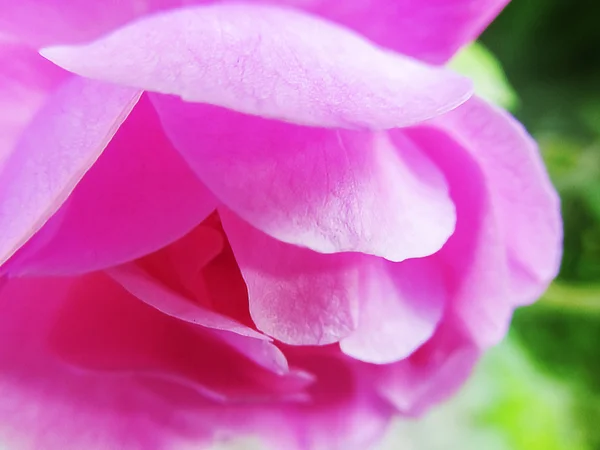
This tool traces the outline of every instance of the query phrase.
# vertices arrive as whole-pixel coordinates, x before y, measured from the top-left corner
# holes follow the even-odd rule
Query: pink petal
[[[364,377],[362,373],[356,369],[355,363],[330,347],[309,348],[295,347],[286,351],[290,358],[290,362],[305,368],[315,375],[317,381],[307,389],[312,401],[308,406],[300,405],[286,411],[288,420],[294,420],[298,447],[290,447],[285,442],[273,448],[280,449],[319,449],[362,450],[375,448],[389,423],[393,411],[389,404],[381,399],[373,389],[372,378]]]
[[[448,313],[454,311],[475,341],[484,347],[497,342],[506,335],[513,308],[509,297],[507,265],[504,240],[497,225],[490,200],[488,187],[480,166],[467,151],[444,133],[434,127],[418,127],[418,128],[397,132],[409,137],[436,162],[445,175],[450,186],[450,193],[457,209],[457,222],[455,232],[442,249],[437,254],[430,257],[441,267],[447,281],[448,303]]]
[[[195,298],[177,290],[183,280],[183,286],[189,286],[191,279],[201,277],[208,261],[198,267],[197,260],[214,252],[210,244],[214,242],[215,237],[222,239],[222,235],[211,228],[200,226],[180,240],[163,249],[155,255],[158,260],[150,260],[150,256],[144,258],[145,266],[141,263],[130,263],[108,269],[107,273],[130,293],[142,301],[167,315],[204,328],[213,335],[261,366],[276,373],[283,375],[289,372],[286,358],[276,346],[267,337],[232,317],[222,313],[215,308],[219,299],[209,298]],[[191,273],[185,274],[189,279],[173,280],[170,272],[172,268],[176,271],[183,269]],[[235,299],[231,297],[231,292],[222,291],[223,302],[235,303]],[[220,279],[221,283],[229,286],[234,284],[230,273],[228,278]],[[244,284],[243,301],[247,304],[247,297]],[[209,235],[208,241],[206,231],[214,231],[216,235]],[[186,249],[191,250],[189,255],[184,254]],[[220,253],[224,251],[221,241]],[[213,296],[208,292],[202,292],[208,296]],[[151,271],[145,270],[146,265]]]
[[[291,371],[283,375],[269,372],[230,348],[210,333],[202,333],[202,328],[194,327],[158,311],[155,307],[167,304],[149,306],[141,302],[108,278],[88,276],[78,283],[63,311],[52,339],[54,347],[62,357],[76,365],[93,371],[126,372],[140,373],[178,381],[196,389],[210,398],[223,401],[229,399],[233,400],[268,399],[279,395],[290,396],[305,387],[312,379]],[[127,288],[146,294],[144,300],[155,300],[158,296],[150,298],[140,281],[119,273],[119,282],[127,281]],[[177,308],[177,304],[170,298],[172,308]]]
[[[558,198],[549,181],[534,143],[514,120],[478,99],[473,99],[458,111],[424,126],[408,130],[404,132],[441,167],[448,180],[452,197],[457,207],[457,230],[436,256],[445,269],[449,282],[451,308],[477,344],[483,349],[500,341],[506,334],[514,307],[534,300],[541,294],[558,270],[560,254],[561,228]]]
[[[445,181],[439,170],[407,139],[391,142],[386,132],[373,132],[309,128],[245,115],[208,105],[188,104],[172,97],[152,96],[166,131],[200,178],[223,203],[252,225],[279,240],[326,253],[352,251],[378,255],[394,261],[429,255],[438,250],[453,232],[455,220],[454,207],[448,195]]]
[[[187,233],[216,208],[217,202],[209,191],[205,188],[164,135],[153,107],[144,95],[121,127],[98,160],[73,191],[69,199],[58,212],[10,261],[7,270],[14,274],[76,274],[101,269],[132,260],[163,247]]]
[[[247,286],[251,316],[258,329],[280,341],[294,345],[323,345],[339,341],[354,329],[358,305],[358,289],[360,277],[355,256],[347,254],[323,255],[275,240],[248,225],[227,210],[220,210],[221,220]]]
[[[245,336],[260,339],[269,339],[252,329],[241,324],[232,319],[210,310],[170,289],[156,280],[134,263],[124,265],[108,269],[107,274],[130,293],[145,303],[155,308],[165,314],[180,320],[205,327],[229,331]]]
[[[249,3],[264,3],[289,6],[301,9],[353,29],[379,45],[388,47],[398,52],[435,64],[446,62],[459,48],[475,38],[510,0],[347,0],[342,2],[337,0],[253,0]],[[210,0],[120,0],[116,2],[108,2],[101,0],[72,0],[66,3],[62,0],[1,0],[0,28],[37,47],[54,44],[83,42],[93,39],[143,15],[191,4],[208,4]]]
[[[361,285],[361,302],[357,328],[339,344],[344,353],[362,361],[380,364],[392,363],[407,357],[432,336],[441,318],[446,299],[445,285],[439,269],[434,262],[427,258],[410,260],[399,263],[395,263],[373,258],[364,273]]]
[[[231,405],[213,402],[198,394],[202,386],[207,396],[213,388],[216,395],[245,396],[254,400],[278,393],[297,392],[312,381],[296,372],[281,377],[264,371],[218,342],[192,332],[186,325],[159,313],[133,298],[108,278],[97,274],[77,279],[63,278],[43,279],[35,278],[11,279],[0,292],[0,394],[2,401],[0,412],[0,434],[3,444],[20,449],[62,449],[66,450],[120,448],[150,449],[155,448],[188,448],[207,445],[220,432],[236,433],[258,431],[276,433],[280,430],[269,430],[284,403],[274,402],[270,413],[266,407],[246,407],[244,403]],[[153,366],[161,370],[156,372],[142,370]],[[65,359],[76,366],[65,366]],[[253,430],[248,425],[254,417]]]
[[[400,53],[434,64],[444,63],[462,46],[477,38],[479,34],[510,0],[320,0],[285,0],[284,3],[304,8],[355,30],[379,45],[388,47]]]
[[[558,270],[560,254],[561,227],[558,198],[549,181],[534,143],[514,119],[474,98],[457,111],[424,126],[404,131],[404,135],[408,136],[440,166],[448,180],[451,195],[457,207],[457,225],[455,233],[435,257],[445,269],[449,282],[451,309],[478,345],[483,348],[496,343],[505,336],[514,307],[534,300],[541,294]]]
[[[381,396],[392,404],[397,410],[405,415],[416,417],[423,415],[427,410],[451,396],[467,380],[480,356],[480,350],[465,336],[463,331],[448,317],[438,329],[432,339],[423,346],[408,359],[392,364],[373,367],[363,368],[364,374],[369,371],[374,375],[372,382]]]
[[[221,225],[218,213],[215,212],[185,236],[174,243],[136,261],[136,264],[159,283],[182,296],[193,300],[213,312],[233,319],[238,325],[242,324],[254,329],[248,306],[247,288]]]
[[[0,35],[0,168],[4,159],[11,153],[18,140],[20,135],[44,103],[49,94],[68,77],[68,73],[43,58],[36,52],[21,45],[3,40]]]
[[[209,365],[206,359],[191,359],[210,350],[205,348],[208,341],[173,327],[170,319],[130,297],[114,283],[99,274],[77,279],[11,279],[0,293],[0,393],[3,399],[0,414],[0,436],[10,448],[33,450],[44,448],[66,450],[120,448],[187,448],[208,446],[213,437],[250,435],[265,439],[275,449],[303,450],[310,448],[361,450],[372,447],[373,439],[382,434],[392,410],[372,393],[371,379],[358,377],[351,367],[333,357],[314,355],[314,349],[298,348],[298,354],[291,355],[292,363],[318,373],[317,382],[307,387],[311,401],[302,404],[280,401],[263,404],[241,403],[231,404],[208,401],[177,380],[160,380],[141,373],[121,372],[115,369],[150,361],[147,356],[173,353],[165,361],[182,361],[181,369],[196,363],[203,372],[204,382],[229,383],[229,393],[234,393],[234,380],[244,379],[248,367],[244,361],[232,359],[233,369],[224,373],[222,362],[232,355],[218,345]],[[60,350],[60,356],[78,364],[78,368],[68,368],[48,350]],[[52,349],[47,346],[48,336],[52,337]],[[184,339],[179,346],[171,347],[179,339]]]
[[[207,439],[206,429],[186,423],[180,400],[175,395],[165,398],[154,395],[145,388],[139,377],[101,375],[69,369],[50,352],[47,341],[73,286],[73,279],[63,278],[44,279],[27,278],[10,280],[0,292],[0,396],[2,400],[0,411],[0,439],[8,448],[28,450],[51,449],[78,450],[84,448],[94,450],[110,448],[160,448],[183,442],[186,434],[201,443]]]
[[[557,274],[560,262],[562,243],[562,222],[560,216],[560,200],[549,179],[535,141],[529,136],[524,128],[507,113],[492,106],[477,98],[473,99],[454,112],[432,122],[464,147],[479,164],[487,183],[496,220],[506,243],[510,279],[513,289],[512,303],[518,305],[530,303],[538,298]]]
[[[227,331],[214,329],[211,333],[220,340],[236,350],[250,360],[262,367],[279,375],[285,375],[290,373],[290,368],[287,360],[284,354],[278,347],[268,340],[263,338],[258,339]],[[295,369],[291,372],[300,379],[305,379],[307,384],[314,380],[314,376],[306,372]]]
[[[444,69],[427,66],[409,58],[380,49],[352,32],[333,24],[290,9],[240,4],[218,4],[177,10],[144,18],[87,45],[45,48],[41,53],[60,66],[80,75],[165,94],[175,94],[187,101],[214,104],[250,114],[310,125],[330,127],[385,129],[417,123],[448,111],[462,103],[471,95],[470,81]]]
[[[0,175],[0,227],[2,234],[0,241],[0,264],[2,264],[37,231],[63,203],[79,181],[100,155],[136,103],[140,95],[140,91],[76,77],[67,82],[51,96],[24,132],[19,142],[5,161],[3,171]]]
[[[61,43],[83,42],[97,37],[141,15],[167,7],[176,7],[183,4],[186,0],[120,0],[107,2],[103,0],[70,0],[66,2],[62,0],[25,0],[17,2],[10,0],[0,0],[0,29],[35,47]]]

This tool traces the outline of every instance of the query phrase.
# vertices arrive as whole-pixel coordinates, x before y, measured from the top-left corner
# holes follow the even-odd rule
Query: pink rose
[[[515,307],[535,301],[558,270],[561,233],[558,198],[549,181],[534,142],[510,115],[472,96],[470,81],[441,67],[458,48],[476,37],[507,0],[298,0],[227,2],[162,0],[0,0],[0,264],[0,440],[12,449],[201,448],[214,440],[253,434],[277,450],[368,449],[394,415],[416,416],[449,395],[465,380],[483,350],[503,338]]]

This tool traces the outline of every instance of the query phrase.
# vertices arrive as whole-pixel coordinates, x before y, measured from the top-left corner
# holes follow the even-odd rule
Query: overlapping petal
[[[0,0],[0,29],[32,47],[39,47],[52,44],[82,42],[95,38],[112,30],[140,16],[166,8],[180,7],[186,0],[123,0],[115,1],[93,0],[27,0],[20,2],[16,2],[9,0]]]
[[[541,294],[558,270],[560,254],[561,226],[558,198],[548,179],[533,141],[513,119],[478,99],[473,99],[456,111],[432,121],[425,126],[407,130],[403,134],[409,137],[439,165],[448,180],[451,195],[457,207],[457,224],[455,233],[435,257],[445,269],[448,276],[452,308],[478,345],[485,347],[498,342],[506,333],[514,306],[535,300]]]
[[[74,77],[64,84],[48,98],[46,104],[36,115],[23,132],[19,141],[5,160],[0,177],[0,227],[2,234],[0,241],[0,264],[6,262],[60,207],[87,171],[94,163],[108,144],[139,98],[140,92],[134,89],[117,86],[101,82]]]
[[[279,240],[326,253],[353,251],[377,255],[395,261],[432,254],[442,246],[454,229],[454,207],[448,195],[445,181],[439,170],[408,140],[392,143],[385,132],[366,132],[310,128],[248,116],[208,105],[188,104],[172,97],[158,96],[153,98],[168,135],[202,180],[224,204],[254,226]]]
[[[158,118],[148,99],[144,95],[110,142],[104,152],[79,183],[61,209],[15,256],[6,268],[11,274],[46,275],[78,274],[101,269],[129,261],[165,246],[186,234],[216,208],[218,202],[196,177],[163,133]],[[90,107],[98,108],[105,104],[106,99],[96,97]],[[88,123],[81,128],[92,127]]]
[[[417,417],[422,415],[433,406],[451,396],[466,380],[473,370],[477,361],[481,355],[481,351],[465,332],[460,320],[456,320],[450,313],[440,325],[432,338],[407,359],[393,364],[358,367],[363,371],[363,375],[371,379],[373,384],[381,397],[387,400],[403,415]]]
[[[413,124],[443,113],[464,102],[472,94],[470,81],[445,69],[428,66],[415,60],[379,48],[346,29],[294,10],[241,4],[218,4],[175,10],[145,18],[124,27],[107,36],[86,45],[50,47],[43,50],[42,54],[63,68],[84,76],[165,94],[174,94],[187,101],[213,104],[254,115],[321,127],[368,128],[382,129]]]
[[[476,342],[486,346],[496,342],[504,336],[511,318],[513,308],[509,299],[508,272],[505,241],[497,224],[490,198],[490,192],[481,168],[477,162],[464,148],[437,128],[423,128],[398,131],[404,137],[408,136],[435,161],[447,178],[450,189],[450,194],[457,208],[457,220],[455,232],[441,250],[430,258],[440,265],[445,277],[449,305],[445,314],[453,311]]]
[[[336,0],[252,0],[248,4],[267,4],[298,8],[351,28],[380,45],[388,47],[398,52],[436,64],[446,62],[457,49],[475,38],[510,0],[347,0],[343,2]],[[3,13],[0,17],[0,29],[8,30],[34,46],[75,43],[93,39],[144,15],[192,4],[200,5],[214,3],[209,0],[122,0],[118,2],[108,2],[101,0],[72,0],[66,3],[62,0],[24,0],[17,2],[10,0],[1,0],[0,7]]]
[[[315,375],[318,381],[309,387],[308,391],[311,401],[285,410],[288,415],[295,423],[295,442],[291,441],[294,446],[288,447],[290,441],[281,443],[273,448],[291,448],[295,450],[313,449],[360,450],[373,448],[385,430],[393,413],[393,409],[387,401],[373,394],[372,378],[365,377],[354,362],[340,354],[335,346],[311,348],[286,348],[286,353],[290,355],[290,362],[305,368]]]
[[[16,448],[160,448],[204,445],[216,437],[258,432],[274,449],[368,449],[394,413],[415,417],[451,394],[465,380],[484,349],[504,337],[513,309],[538,297],[557,272],[561,234],[558,202],[531,137],[508,115],[473,97],[469,81],[438,66],[473,38],[509,0],[248,0],[243,2],[200,0],[70,0],[0,0],[0,214],[0,440]],[[42,47],[41,53],[60,68],[29,49]]]
[[[21,134],[30,121],[44,104],[48,96],[65,80],[69,77],[68,73],[49,62],[35,51],[15,42],[10,41],[0,35],[0,169],[5,158],[11,153]]]
[[[192,388],[212,399],[221,400],[229,399],[243,401],[292,396],[311,382],[311,378],[292,371],[280,374],[265,370],[210,333],[161,312],[136,298],[116,282],[102,275],[91,275],[80,278],[62,310],[54,332],[51,338],[56,352],[68,361],[88,370],[133,373],[164,379],[172,379]],[[138,294],[142,293],[146,301],[153,300],[149,295],[150,287],[140,287],[140,283],[123,273],[112,273],[121,283],[126,282],[126,287]]]
[[[409,355],[433,335],[445,306],[446,294],[437,264],[425,260],[414,260],[396,263],[356,253],[325,255],[277,241],[255,229],[225,209],[221,214],[223,225],[247,285],[251,315],[258,328],[267,334],[285,343],[295,345],[323,345],[340,341],[343,352],[362,361],[382,364],[397,361]]]
[[[0,396],[2,400],[0,411],[0,437],[2,444],[10,448],[29,450],[44,448],[74,450],[83,448],[95,450],[110,448],[153,448],[181,444],[190,439],[199,443],[209,437],[207,430],[187,423],[179,389],[175,386],[163,385],[163,392],[172,394],[160,397],[144,387],[143,380],[130,376],[104,376],[69,368],[50,351],[48,340],[74,285],[72,278],[22,278],[8,281],[0,292]]]
[[[441,271],[435,262],[427,258],[410,260],[399,263],[395,263],[373,258],[364,258],[362,269],[362,281],[360,287],[360,305],[358,317],[358,325],[351,335],[343,339],[340,344],[342,350],[345,354],[362,361],[379,364],[393,363],[409,356],[434,334],[446,306],[447,296]]]
[[[333,355],[300,352],[291,355],[291,363],[315,373],[315,378],[296,379],[248,370],[248,362],[234,357],[221,344],[213,343],[177,323],[130,296],[107,277],[98,274],[80,278],[25,278],[9,281],[0,292],[0,391],[3,400],[0,412],[0,437],[12,448],[33,449],[44,448],[78,449],[127,448],[189,448],[210,444],[212,440],[243,435],[259,436],[274,449],[338,448],[361,450],[380,435],[393,411],[370,393],[370,385],[348,366]],[[230,402],[236,397],[292,390],[306,387],[308,396],[300,404],[294,400],[260,404]],[[184,379],[195,374],[192,385]],[[201,370],[210,362],[212,370]],[[138,370],[153,367],[160,371]],[[226,369],[228,360],[235,368]],[[220,394],[228,394],[226,403]]]
[[[507,113],[474,97],[463,106],[432,123],[461,145],[478,163],[485,178],[495,219],[506,244],[513,304],[519,305],[529,303],[537,299],[556,275],[560,264],[562,233],[559,198],[548,177],[536,143],[518,122]]]
[[[221,220],[248,289],[248,298],[251,316],[258,329],[284,343],[296,345],[323,345],[338,341],[350,333],[355,327],[359,296],[358,289],[360,275],[356,257],[350,254],[325,255],[278,241],[252,227],[227,210],[220,210]]]
[[[476,39],[479,34],[495,17],[510,0],[350,0],[342,2],[335,0],[284,0],[287,4],[302,7],[355,30],[374,42],[403,54],[408,55],[433,64],[445,63],[459,48]]]
[[[232,319],[207,308],[162,284],[134,263],[130,263],[106,270],[110,277],[120,284],[123,288],[136,297],[164,314],[186,322],[213,329],[229,331],[248,337],[267,340],[268,338],[256,331],[239,323]]]

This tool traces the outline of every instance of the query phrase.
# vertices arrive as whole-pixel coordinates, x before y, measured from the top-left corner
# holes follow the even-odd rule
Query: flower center
[[[222,226],[218,213],[215,211],[200,224],[181,239],[155,252],[137,260],[136,264],[161,283],[190,300],[221,314],[228,316],[248,326],[254,327],[248,308],[248,295],[246,286]]]

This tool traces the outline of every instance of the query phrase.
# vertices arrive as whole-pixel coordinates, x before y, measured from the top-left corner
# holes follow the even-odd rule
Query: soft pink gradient
[[[551,186],[534,142],[510,115],[472,96],[470,81],[440,66],[477,35],[508,1],[504,0],[304,0],[231,2],[167,0],[0,0],[0,442],[12,449],[146,449],[199,448],[240,435],[254,435],[276,450],[363,450],[372,447],[393,416],[417,417],[459,389],[483,351],[503,338],[515,307],[536,300],[559,270],[561,231],[558,197]]]

